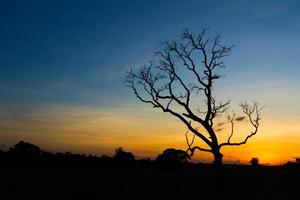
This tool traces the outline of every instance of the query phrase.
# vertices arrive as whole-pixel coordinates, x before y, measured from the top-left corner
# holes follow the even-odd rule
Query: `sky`
[[[187,28],[196,34],[204,28],[208,28],[209,34],[220,33],[225,44],[234,44],[233,53],[226,59],[225,78],[216,83],[216,94],[222,99],[232,98],[233,109],[240,102],[246,100],[256,100],[265,106],[260,132],[244,146],[224,148],[224,161],[248,163],[252,157],[258,157],[262,163],[280,164],[300,156],[300,108],[299,104],[300,98],[299,88],[300,82],[300,56],[299,52],[300,40],[300,1],[248,1],[244,0],[174,1],[117,0],[103,1],[82,0],[44,1],[13,1],[0,1],[0,144],[3,148],[8,147],[21,140],[29,141],[49,151],[70,151],[78,153],[106,154],[111,155],[120,145],[140,158],[145,157],[155,158],[157,154],[170,147],[186,149],[184,134],[186,129],[178,120],[138,101],[129,89],[125,87],[123,80],[128,69],[137,67],[148,62],[160,48],[162,42],[176,38],[183,29]],[[211,160],[211,155],[200,152],[195,155],[196,159],[207,163]],[[241,123],[241,130],[248,125]],[[245,135],[237,135],[237,140]]]

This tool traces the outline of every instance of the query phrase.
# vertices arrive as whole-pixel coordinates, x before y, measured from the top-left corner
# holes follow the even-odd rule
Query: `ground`
[[[38,167],[16,168],[1,167],[0,174],[0,180],[1,196],[5,199],[19,199],[44,200],[53,199],[57,200],[80,199],[84,200],[105,199],[130,199],[134,200],[167,199],[211,199],[218,198],[215,186],[214,169],[210,166],[184,167],[179,169],[164,167],[166,168],[148,167],[131,167],[124,169],[117,168],[85,167],[72,167],[68,166],[52,167]],[[294,169],[288,169],[280,167],[262,167],[256,168],[241,166],[226,166],[224,170],[224,175],[225,191],[221,195],[222,199],[241,199],[258,200],[273,199],[279,200],[300,199],[300,170]]]

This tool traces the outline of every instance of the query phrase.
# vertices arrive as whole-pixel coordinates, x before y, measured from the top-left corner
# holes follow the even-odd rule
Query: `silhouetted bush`
[[[290,168],[300,169],[300,158],[296,158],[295,161],[296,162],[290,161],[286,162],[284,165],[285,167]]]
[[[30,166],[34,165],[38,163],[40,158],[41,152],[40,148],[37,146],[27,142],[20,141],[20,142],[15,145],[11,148],[9,150],[7,153],[7,160],[10,165],[21,166]]]
[[[258,167],[259,165],[259,159],[257,158],[252,158],[250,161],[251,165],[254,167]]]
[[[190,158],[188,154],[185,151],[179,150],[173,148],[169,148],[165,150],[164,149],[163,153],[158,155],[156,159],[156,162],[159,164],[171,166],[177,166],[183,163],[186,163],[188,158]]]
[[[113,158],[115,163],[119,166],[117,167],[124,166],[128,166],[133,164],[135,160],[135,155],[134,157],[133,153],[124,151],[121,146],[115,150],[115,154]]]

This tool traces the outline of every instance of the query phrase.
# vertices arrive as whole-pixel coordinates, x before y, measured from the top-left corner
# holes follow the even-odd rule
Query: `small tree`
[[[115,150],[115,154],[113,158],[117,161],[120,162],[131,162],[135,161],[135,155],[134,157],[133,153],[124,151],[122,147],[120,147]]]
[[[37,164],[40,159],[42,151],[41,151],[40,147],[30,143],[22,141],[20,141],[20,142],[14,145],[14,147],[10,148],[8,152],[7,151],[8,157],[8,159],[10,163],[11,164],[23,166],[21,165],[32,165]]]
[[[259,159],[257,158],[252,158],[250,161],[251,165],[254,167],[260,166],[259,165]]]
[[[182,150],[178,150],[173,148],[169,148],[165,150],[164,149],[163,153],[158,155],[156,159],[157,162],[165,163],[169,164],[170,163],[175,164],[179,164],[187,161],[190,157],[186,152]]]
[[[186,139],[188,146],[187,152],[192,156],[196,150],[212,153],[214,157],[214,164],[216,167],[219,186],[221,186],[222,178],[222,163],[223,155],[220,149],[225,146],[238,146],[244,144],[253,136],[257,133],[259,125],[261,109],[256,101],[253,104],[245,103],[240,104],[243,112],[247,117],[254,129],[241,142],[232,142],[231,140],[234,133],[234,122],[243,120],[246,117],[236,117],[234,113],[228,116],[228,122],[231,126],[231,130],[226,141],[222,142],[218,140],[217,130],[214,124],[217,116],[225,114],[230,105],[230,100],[224,102],[220,101],[218,102],[213,94],[213,87],[216,81],[223,77],[218,71],[225,67],[223,58],[229,55],[232,49],[232,45],[223,45],[220,41],[220,34],[210,39],[206,38],[206,30],[204,29],[199,35],[195,36],[190,31],[186,30],[180,35],[179,39],[164,43],[161,51],[156,54],[157,61],[152,61],[135,71],[131,70],[127,73],[126,84],[130,88],[139,100],[172,115],[181,121],[193,135],[192,141],[189,141],[188,133],[186,133]],[[201,139],[207,147],[193,146],[195,136]],[[205,104],[202,107],[198,104],[204,100]],[[202,127],[201,131],[198,126]]]

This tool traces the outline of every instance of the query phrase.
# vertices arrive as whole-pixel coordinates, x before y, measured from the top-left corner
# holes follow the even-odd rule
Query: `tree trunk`
[[[214,153],[214,165],[216,172],[216,177],[217,189],[219,194],[217,195],[223,195],[220,193],[222,193],[224,189],[223,180],[223,164],[222,160],[223,158],[223,154],[220,153],[219,150]]]

